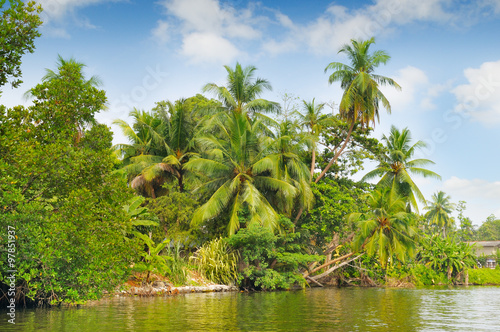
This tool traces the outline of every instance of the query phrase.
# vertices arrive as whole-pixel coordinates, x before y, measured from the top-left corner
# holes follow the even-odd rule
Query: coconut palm
[[[274,230],[278,227],[278,209],[270,203],[270,198],[274,195],[279,195],[289,202],[285,204],[289,206],[297,194],[297,190],[291,183],[279,178],[276,172],[279,167],[275,158],[270,158],[265,155],[266,149],[259,138],[259,120],[252,123],[245,112],[232,112],[225,113],[218,123],[220,138],[209,134],[198,138],[197,142],[205,152],[185,163],[185,168],[190,171],[195,172],[205,177],[204,183],[199,186],[196,191],[208,194],[208,200],[196,212],[191,223],[198,224],[220,216],[224,211],[230,215],[227,230],[229,234],[234,234],[240,226],[239,213],[241,209],[249,209],[249,223],[257,222]]]
[[[331,116],[321,113],[325,106],[325,103],[315,104],[315,98],[311,102],[303,101],[303,113],[295,112],[299,119],[300,125],[306,128],[308,132],[309,136],[311,140],[311,149],[312,159],[311,163],[310,172],[311,176],[313,176],[316,162],[316,158],[317,144],[319,140],[319,136],[323,133],[325,127],[332,122]]]
[[[424,197],[420,190],[414,182],[411,175],[417,175],[439,179],[442,179],[438,174],[423,167],[435,163],[428,159],[411,159],[417,150],[426,146],[425,142],[419,140],[411,146],[411,133],[409,129],[405,128],[400,131],[392,125],[389,137],[383,136],[387,150],[387,153],[380,155],[381,160],[376,169],[366,174],[362,180],[364,181],[379,177],[381,178],[377,185],[391,188],[391,194],[407,198],[412,207],[418,212],[417,199],[424,203],[426,202]]]
[[[390,57],[386,52],[380,50],[370,53],[369,48],[375,41],[374,37],[368,40],[351,40],[351,45],[347,44],[340,49],[338,53],[345,53],[348,57],[351,63],[348,65],[338,62],[332,62],[325,68],[325,72],[331,69],[334,71],[329,77],[329,83],[340,81],[341,87],[344,91],[339,108],[339,114],[343,120],[347,121],[350,125],[349,130],[344,143],[315,181],[317,183],[325,174],[338,158],[348,144],[355,124],[360,123],[362,127],[366,127],[371,123],[375,124],[375,118],[379,120],[379,102],[390,113],[391,109],[389,101],[379,89],[380,86],[387,85],[400,89],[402,88],[392,79],[387,77],[374,74],[374,70],[381,64],[386,64]]]
[[[183,166],[188,159],[193,147],[194,126],[185,100],[179,100],[174,104],[170,102],[161,103],[152,113],[134,110],[129,114],[134,118],[135,122],[132,129],[124,120],[116,120],[114,123],[120,126],[132,144],[121,144],[114,147],[123,154],[125,165],[122,169],[128,174],[131,181],[131,186],[136,189],[144,189],[151,197],[156,198],[155,190],[170,179],[177,179],[179,192],[184,192],[184,184],[185,170]]]
[[[450,228],[453,224],[453,220],[449,215],[455,208],[455,204],[450,202],[451,197],[447,195],[442,191],[440,191],[432,195],[431,201],[427,201],[427,206],[423,208],[428,211],[425,216],[430,224],[434,224],[435,225],[442,230],[443,239],[446,237],[446,230]]]
[[[279,125],[276,136],[272,138],[268,138],[266,143],[268,155],[265,158],[269,159],[276,168],[273,172],[277,178],[292,183],[298,191],[297,198],[293,201],[291,206],[285,205],[290,202],[279,194],[272,197],[275,206],[280,206],[280,210],[284,212],[289,217],[293,209],[311,209],[314,197],[311,189],[310,184],[312,178],[305,163],[300,159],[299,155],[303,154],[305,143],[304,137],[298,133],[299,126],[296,123],[289,120],[283,120]]]
[[[369,255],[377,254],[381,266],[385,267],[390,259],[394,257],[404,262],[405,258],[413,255],[415,244],[413,239],[416,233],[416,230],[411,219],[413,215],[406,212],[406,203],[404,198],[391,195],[389,188],[377,188],[369,194],[367,202],[371,209],[368,213],[354,213],[349,215],[348,219],[357,223],[359,230],[353,241],[353,246],[355,250],[366,250]]]
[[[244,68],[237,62],[234,70],[228,66],[224,66],[228,74],[226,86],[219,86],[214,83],[208,83],[203,88],[203,92],[211,92],[222,102],[224,109],[238,113],[245,113],[248,115],[256,115],[263,117],[260,112],[268,112],[279,113],[280,107],[278,103],[259,98],[262,93],[267,90],[272,91],[271,85],[267,80],[260,78],[254,78],[255,72],[257,68],[253,66],[248,66]]]

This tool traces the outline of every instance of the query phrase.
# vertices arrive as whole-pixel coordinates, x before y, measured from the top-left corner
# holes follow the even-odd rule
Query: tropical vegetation
[[[37,305],[85,302],[116,291],[131,277],[146,285],[159,279],[179,284],[190,282],[192,275],[201,275],[208,281],[237,285],[243,289],[271,290],[330,284],[381,285],[397,277],[417,283],[460,283],[476,264],[473,247],[462,242],[496,238],[497,221],[494,215],[477,231],[465,215],[465,201],[458,205],[460,229],[452,216],[455,206],[448,195],[440,191],[427,202],[411,176],[440,177],[428,168],[433,161],[412,158],[423,142],[411,143],[410,129],[394,129],[380,141],[370,135],[381,105],[390,112],[390,104],[379,88],[386,85],[401,89],[393,79],[376,74],[374,70],[391,59],[385,51],[371,51],[373,40],[353,40],[339,50],[350,58],[349,65],[333,62],[326,67],[329,83],[339,82],[343,93],[338,114],[326,114],[324,102],[304,101],[282,117],[279,112],[288,106],[261,98],[273,88],[268,80],[256,76],[256,66],[225,66],[227,81],[223,87],[209,82],[202,90],[216,99],[199,94],[184,99],[159,101],[151,110],[130,109],[131,124],[118,118],[114,123],[129,140],[112,146],[112,130],[96,120],[96,113],[106,109],[107,97],[97,77],[86,77],[84,63],[60,57],[41,82],[26,93],[32,101],[32,106],[0,107],[0,228],[12,232],[0,234],[0,287],[5,295],[11,286],[8,271],[15,268],[9,250],[14,242],[16,250],[16,302]],[[21,11],[31,19],[31,29],[17,53],[32,51],[32,38],[38,36],[35,5],[11,0],[11,11],[4,11],[4,17]],[[5,60],[11,72],[2,70],[1,85],[11,78],[13,87],[19,84],[18,58]],[[378,160],[378,166],[358,182],[352,176],[364,170],[366,160]],[[420,215],[416,201],[426,204],[427,214]],[[375,185],[365,179],[381,177]],[[9,27],[2,26],[2,39]]]

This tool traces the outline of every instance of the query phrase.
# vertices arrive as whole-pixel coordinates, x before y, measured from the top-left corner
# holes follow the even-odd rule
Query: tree
[[[427,201],[427,206],[423,208],[428,211],[425,216],[428,220],[430,224],[434,224],[435,225],[442,230],[442,234],[444,239],[446,236],[446,230],[450,228],[453,224],[453,220],[450,216],[451,211],[455,208],[455,204],[450,202],[450,196],[441,191],[433,194],[431,201]]]
[[[227,79],[227,86],[219,86],[214,83],[208,83],[203,88],[203,92],[210,92],[216,95],[225,110],[238,113],[244,113],[249,116],[256,115],[262,115],[258,112],[271,112],[278,113],[280,108],[278,103],[269,101],[264,99],[258,98],[265,90],[272,90],[271,84],[267,80],[260,78],[254,79],[254,75],[257,68],[253,66],[248,66],[244,68],[237,62],[234,70],[228,66],[224,66],[228,74]]]
[[[51,142],[58,137],[67,135],[74,138],[75,143],[79,142],[83,136],[84,129],[97,123],[94,116],[97,112],[105,109],[106,98],[104,90],[98,90],[99,80],[95,77],[86,80],[83,70],[85,65],[72,59],[65,61],[60,55],[56,63],[57,71],[47,69],[47,73],[42,79],[42,83],[29,90],[29,95],[34,98],[32,110],[38,133],[42,135],[46,132],[50,132],[50,136],[38,137],[46,142]],[[57,137],[53,136],[57,132]]]
[[[10,7],[2,11],[0,25],[0,43],[1,47],[0,54],[0,88],[4,85],[11,79],[11,85],[14,89],[22,83],[21,76],[21,58],[26,52],[33,53],[35,48],[34,40],[41,35],[37,29],[42,23],[39,16],[42,10],[41,6],[37,5],[35,1],[30,1],[26,3],[20,0],[9,0]],[[0,0],[0,10],[5,4],[6,0]]]
[[[441,179],[439,175],[422,167],[431,164],[435,164],[431,160],[425,159],[418,159],[410,160],[416,151],[418,149],[426,146],[423,141],[418,141],[411,146],[411,132],[407,127],[400,131],[396,127],[392,126],[389,138],[384,135],[383,140],[385,141],[387,152],[380,156],[380,162],[376,169],[366,174],[362,180],[369,180],[380,176],[381,178],[377,185],[391,188],[391,194],[407,198],[414,209],[418,212],[417,198],[422,202],[426,201],[420,190],[416,185],[410,175],[413,174]]]
[[[457,217],[460,223],[460,228],[458,231],[458,235],[461,241],[465,242],[469,241],[473,241],[476,235],[476,230],[469,217],[464,216],[464,212],[466,209],[466,202],[464,201],[459,201],[459,203],[456,209],[459,213]]]
[[[330,84],[337,81],[341,81],[341,87],[344,91],[339,108],[339,112],[342,119],[346,120],[350,125],[348,133],[343,145],[339,149],[319,176],[315,180],[316,184],[321,179],[338,158],[345,148],[350,139],[351,134],[355,124],[359,122],[363,127],[367,127],[371,121],[375,126],[375,118],[379,119],[379,101],[390,114],[391,109],[390,103],[379,89],[379,85],[389,85],[401,90],[399,85],[392,79],[387,77],[374,74],[374,70],[381,64],[386,64],[390,57],[385,51],[376,51],[371,54],[369,51],[371,44],[375,43],[375,38],[364,41],[362,40],[351,40],[351,45],[346,44],[340,49],[338,53],[345,53],[351,62],[351,66],[337,62],[332,62],[325,68],[325,72],[331,69],[335,71],[329,77]]]
[[[80,68],[72,63],[64,63],[58,70],[58,77],[41,83],[32,89],[34,100],[30,108],[18,107],[10,109],[0,108],[0,204],[2,211],[0,226],[6,230],[8,225],[15,228],[18,239],[16,255],[18,259],[16,285],[16,303],[24,299],[35,304],[52,304],[64,302],[77,302],[99,298],[105,290],[111,291],[128,277],[129,267],[133,262],[138,250],[137,242],[124,236],[133,228],[131,222],[122,207],[133,194],[127,187],[125,179],[116,174],[110,174],[115,160],[111,152],[112,133],[108,127],[96,122],[94,116],[96,112],[103,109],[106,99],[105,92],[89,85]],[[0,241],[0,288],[6,289],[7,252],[6,241]],[[78,140],[78,124],[86,123]]]
[[[270,198],[275,195],[280,195],[291,203],[297,194],[297,190],[291,183],[280,178],[276,173],[279,168],[277,160],[266,155],[266,147],[261,145],[259,138],[259,120],[252,124],[245,113],[233,112],[224,114],[224,121],[219,122],[219,132],[221,136],[208,135],[198,138],[197,142],[202,148],[202,153],[185,164],[187,170],[200,174],[203,178],[203,182],[196,190],[207,195],[209,200],[197,210],[192,221],[195,225],[207,221],[221,215],[225,211],[230,214],[227,229],[228,234],[234,234],[240,226],[239,215],[242,209],[247,209],[249,214],[249,223],[258,223],[273,230],[278,228],[278,211],[270,204]]]
[[[315,104],[315,98],[310,102],[303,101],[303,113],[295,112],[299,119],[301,126],[307,128],[311,141],[311,152],[312,156],[311,165],[310,169],[311,177],[313,176],[316,164],[316,158],[317,144],[321,135],[328,124],[332,122],[330,116],[321,113],[326,103]]]
[[[368,204],[371,210],[366,213],[354,213],[348,216],[348,220],[356,222],[359,230],[353,241],[353,246],[355,250],[361,250],[365,249],[370,256],[376,254],[382,267],[386,267],[387,263],[394,257],[404,262],[406,257],[412,257],[415,246],[414,238],[416,234],[416,230],[413,224],[412,215],[406,212],[406,204],[404,198],[393,196],[388,188],[378,188],[368,195]]]
[[[486,220],[479,228],[477,234],[477,240],[482,241],[495,241],[500,240],[500,219],[497,219],[492,213]]]
[[[427,266],[438,272],[446,272],[449,281],[453,276],[458,277],[458,275],[468,268],[476,267],[476,260],[477,258],[474,253],[474,248],[470,245],[464,242],[458,241],[455,238],[449,237],[444,238],[437,235],[430,237],[424,237],[422,243],[423,248],[419,253],[419,261],[423,263]]]
[[[137,189],[145,189],[144,193],[156,199],[156,193],[166,181],[173,177],[177,180],[180,193],[184,191],[184,184],[185,170],[183,166],[188,159],[194,147],[194,122],[187,101],[182,99],[173,103],[166,101],[157,103],[152,113],[134,110],[130,114],[134,119],[133,129],[124,120],[115,120],[115,124],[119,125],[132,144],[120,144],[115,146],[116,150],[121,152],[124,164],[123,171],[127,172],[131,181],[131,186]]]

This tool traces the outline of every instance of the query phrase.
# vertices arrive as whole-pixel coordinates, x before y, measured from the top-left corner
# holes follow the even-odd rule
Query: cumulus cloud
[[[180,22],[180,30],[182,37],[182,46],[180,52],[195,62],[221,62],[226,63],[232,61],[238,55],[243,53],[235,44],[235,40],[255,40],[261,36],[261,32],[253,26],[258,24],[259,18],[254,16],[251,9],[237,10],[228,4],[223,6],[218,0],[167,0],[162,3],[167,10],[167,14]]]
[[[181,53],[188,56],[193,63],[217,62],[228,63],[240,55],[240,51],[228,40],[218,35],[211,33],[200,33],[196,32],[188,35],[184,38]]]
[[[393,112],[397,112],[399,110],[404,110],[407,106],[415,103],[415,100],[421,100],[421,96],[423,92],[423,88],[428,82],[428,78],[424,71],[418,68],[411,66],[407,66],[407,67],[400,69],[397,74],[392,77],[402,88],[401,92],[392,87],[381,87],[381,90],[390,102]]]
[[[464,70],[464,75],[469,83],[460,85],[451,91],[456,95],[457,103],[455,111],[465,115],[486,125],[491,126],[500,124],[500,60],[495,62],[485,62],[478,68],[469,68]]]
[[[395,0],[378,0],[374,5],[362,7],[353,11],[346,7],[334,4],[328,7],[322,15],[310,23],[300,26],[295,24],[287,17],[283,15],[276,15],[278,23],[283,27],[289,29],[289,35],[280,40],[272,39],[266,42],[266,49],[274,54],[291,51],[290,40],[303,44],[312,52],[316,54],[329,54],[336,53],[340,47],[351,39],[365,39],[375,36],[393,32],[395,26],[412,23],[418,21],[430,21],[443,23],[450,22],[458,17],[446,9],[451,5],[451,0],[409,0],[405,1]]]

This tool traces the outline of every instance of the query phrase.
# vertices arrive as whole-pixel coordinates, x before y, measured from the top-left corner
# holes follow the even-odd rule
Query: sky
[[[328,74],[323,71],[330,62],[349,62],[338,50],[352,39],[376,38],[373,50],[385,50],[391,57],[391,61],[377,69],[377,73],[393,78],[402,88],[402,92],[387,87],[382,90],[391,103],[392,113],[388,114],[383,110],[373,136],[379,139],[393,127],[410,129],[414,142],[421,140],[428,144],[414,158],[428,158],[436,163],[429,168],[442,176],[442,180],[414,178],[427,199],[440,190],[450,195],[452,202],[467,201],[465,216],[470,217],[475,225],[480,225],[491,213],[500,218],[500,42],[500,0],[417,0],[331,1],[277,0],[273,1],[171,0],[147,1],[127,0],[39,0],[43,7],[41,37],[36,40],[36,52],[23,57],[22,71],[24,83],[16,90],[4,85],[0,103],[9,106],[31,104],[22,97],[26,91],[40,82],[46,68],[55,69],[57,56],[75,59],[86,64],[85,75],[98,75],[108,96],[108,110],[97,115],[99,121],[110,126],[115,134],[114,143],[127,142],[112,121],[116,119],[130,120],[128,113],[135,108],[149,110],[159,101],[187,98],[201,92],[203,85],[210,82],[225,86],[226,72],[223,65],[234,67],[236,62],[257,67],[257,76],[270,80],[273,90],[262,95],[266,99],[282,102],[285,94],[303,100],[339,104],[342,93],[339,83],[328,85]],[[367,165],[360,177],[376,165]]]

